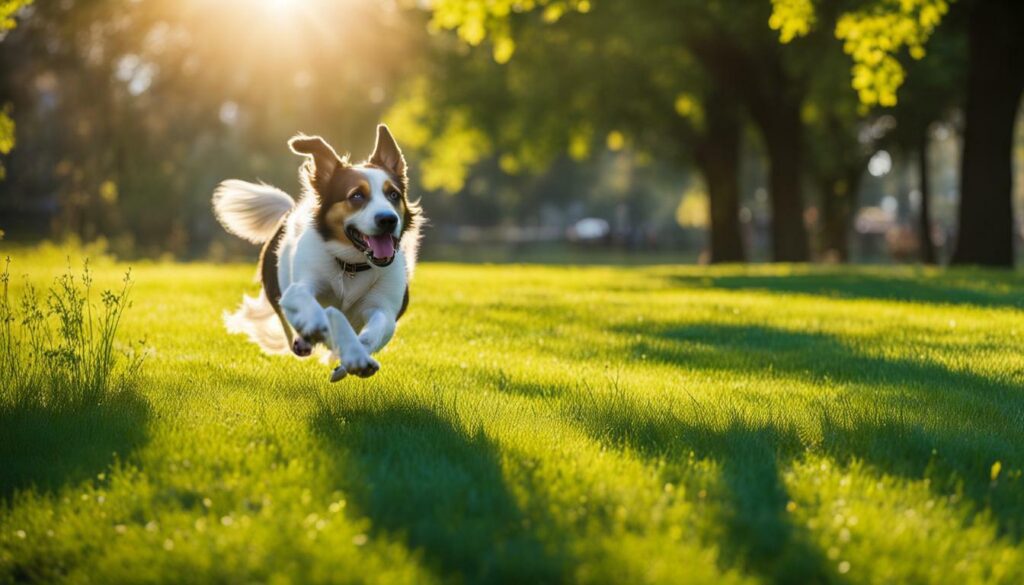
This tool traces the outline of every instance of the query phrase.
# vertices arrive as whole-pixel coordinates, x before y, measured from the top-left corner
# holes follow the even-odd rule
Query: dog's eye
[[[399,200],[401,196],[399,192],[394,190],[388,192],[387,196],[389,200],[393,201],[397,201]]]
[[[365,199],[365,195],[360,191],[355,191],[348,197],[353,201],[361,201]]]

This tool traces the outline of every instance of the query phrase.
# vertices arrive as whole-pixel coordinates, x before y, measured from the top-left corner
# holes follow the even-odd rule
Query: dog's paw
[[[350,373],[363,378],[370,377],[379,371],[380,367],[379,363],[374,359],[360,346],[357,350],[346,352],[341,356],[341,365],[338,367],[344,369],[346,373]]]
[[[295,355],[299,357],[308,357],[312,352],[313,347],[311,343],[300,336],[296,336],[292,344],[292,350]]]
[[[308,311],[298,315],[293,324],[296,330],[303,340],[310,345],[327,341],[329,337],[328,321],[322,311]]]

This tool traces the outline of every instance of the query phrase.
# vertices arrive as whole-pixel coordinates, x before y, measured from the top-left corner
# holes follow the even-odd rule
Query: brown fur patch
[[[282,323],[284,334],[289,344],[291,343],[291,329],[280,307],[280,299],[282,295],[277,271],[278,265],[278,248],[285,231],[285,223],[288,217],[287,213],[281,220],[277,230],[272,238],[266,242],[261,250],[259,262],[261,282],[264,292],[269,302]]]
[[[326,185],[313,185],[317,195],[318,205],[315,220],[317,230],[324,239],[333,239],[346,243],[351,243],[344,230],[347,219],[362,209],[370,201],[370,187],[364,176],[351,166],[344,166],[336,169]],[[361,192],[365,197],[361,200],[355,200],[350,196],[356,192]]]
[[[409,301],[409,289],[407,284],[404,292],[402,304],[400,309],[396,317],[396,322],[403,316],[406,311],[408,307]]]

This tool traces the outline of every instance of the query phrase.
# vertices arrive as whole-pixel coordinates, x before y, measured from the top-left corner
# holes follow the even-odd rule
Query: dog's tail
[[[243,296],[242,303],[234,313],[224,313],[224,322],[229,332],[245,334],[267,354],[287,354],[291,353],[288,339],[283,331],[280,319],[261,288],[258,297]]]
[[[281,218],[295,206],[295,201],[283,191],[265,184],[256,184],[234,179],[223,181],[214,192],[212,200],[215,216],[228,232],[254,243],[263,243],[273,237]]]

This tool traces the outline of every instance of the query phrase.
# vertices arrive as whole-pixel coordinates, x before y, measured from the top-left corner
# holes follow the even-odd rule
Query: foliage
[[[514,13],[523,13],[541,9],[543,21],[547,23],[557,22],[567,11],[590,12],[590,0],[501,0],[495,1],[473,0],[440,0],[431,4],[432,16],[429,25],[433,30],[454,30],[460,39],[471,46],[479,45],[488,37],[492,42],[492,55],[496,63],[507,63],[515,52],[516,42],[512,36],[508,17]]]
[[[898,57],[904,50],[914,59],[920,60],[926,55],[925,46],[949,8],[949,0],[873,0],[841,13],[835,22],[834,35],[843,42],[843,50],[853,60],[851,86],[856,90],[861,103],[867,106],[894,106],[897,102],[897,91],[905,81],[905,69]],[[816,21],[813,3],[809,0],[772,0],[773,10],[769,25],[778,32],[781,43],[789,43],[795,38],[808,35]]]
[[[409,85],[387,117],[417,136],[480,132],[474,152],[493,153],[502,171],[509,175],[543,172],[562,157],[583,164],[606,152],[636,154],[649,161],[654,151],[659,151],[658,163],[677,159],[687,137],[703,127],[702,78],[690,50],[675,39],[677,33],[657,7],[604,3],[592,8],[589,2],[513,3],[479,3],[452,0],[429,5],[434,29],[455,31],[460,41],[472,47],[490,38],[496,43],[505,38],[516,47],[515,58],[503,59],[497,68],[493,57],[476,51],[438,49],[428,80],[444,79],[444,83],[430,83],[425,79]],[[428,143],[423,151],[425,168],[449,164],[445,176],[467,178],[467,167],[481,160],[480,156],[443,159],[433,154],[441,150]],[[463,183],[453,181],[450,186],[462,189]],[[665,118],[679,118],[666,125]]]
[[[0,59],[0,100],[10,102],[18,113],[18,148],[5,159],[8,175],[0,187],[0,229],[14,241],[75,234],[86,243],[106,237],[111,250],[122,256],[235,257],[251,251],[219,230],[209,211],[209,193],[219,180],[233,176],[264,180],[294,193],[296,161],[282,145],[296,130],[320,134],[357,158],[370,149],[374,125],[382,118],[392,124],[409,155],[412,183],[428,203],[439,234],[466,234],[454,226],[543,225],[546,233],[564,233],[574,221],[594,214],[613,220],[616,232],[655,235],[660,246],[682,236],[672,220],[682,190],[694,173],[709,175],[707,160],[741,160],[742,189],[709,188],[709,193],[737,192],[743,214],[715,213],[719,225],[739,215],[752,226],[751,242],[770,230],[772,243],[804,241],[803,186],[829,182],[855,190],[846,176],[862,170],[865,152],[877,148],[873,116],[895,116],[898,129],[916,129],[947,116],[958,104],[964,75],[948,75],[967,50],[954,42],[941,60],[936,39],[969,16],[949,23],[949,0],[705,0],[606,2],[583,0],[440,0],[428,2],[233,0],[211,3],[200,0],[71,0],[36,4],[4,39]],[[709,139],[737,135],[738,157],[707,156]],[[0,117],[0,152],[11,149],[12,120]],[[708,132],[710,122],[742,126],[735,132]],[[898,92],[903,108],[873,111],[870,106],[894,104]],[[753,194],[768,193],[773,219]],[[729,180],[741,173],[716,171]],[[432,198],[435,191],[459,196]]]
[[[17,24],[14,17],[19,10],[30,4],[34,0],[0,0],[0,33],[13,29]]]
[[[681,227],[698,228],[706,228],[709,221],[709,203],[707,191],[700,185],[691,188],[684,193],[676,210],[676,221]]]
[[[810,32],[815,20],[814,7],[812,0],[772,0],[772,13],[769,19],[768,24],[771,29],[779,31],[780,41],[785,44],[796,38],[806,36]]]
[[[101,291],[99,305],[92,296],[93,277],[87,262],[78,280],[69,267],[66,273],[56,278],[44,298],[30,282],[23,285],[19,299],[11,295],[10,257],[0,278],[3,293],[0,297],[0,376],[4,381],[0,402],[6,404],[35,404],[54,409],[71,409],[105,400],[135,383],[145,355],[139,346],[125,346],[118,340],[123,314],[130,305],[129,296],[131,286],[130,271],[126,273],[119,289]]]
[[[14,15],[24,7],[30,4],[33,0],[0,0],[0,40],[2,40],[6,33],[17,25]],[[7,155],[14,148],[15,134],[15,123],[11,117],[9,104],[4,104],[0,114],[0,155]],[[4,179],[6,172],[5,167],[0,162],[0,182]]]
[[[430,89],[426,78],[420,77],[409,84],[403,98],[395,103],[384,115],[384,119],[402,138],[403,147],[417,151],[420,155],[420,181],[422,188],[431,191],[442,191],[453,195],[464,188],[469,168],[491,153],[491,143],[483,133],[470,125],[467,119],[468,115],[464,108],[448,108],[439,120],[431,105],[429,94]]]
[[[527,266],[422,265],[411,288],[412,303],[374,378],[331,386],[322,363],[264,356],[243,338],[227,335],[216,317],[251,286],[252,265],[142,264],[132,299],[141,308],[124,327],[128,337],[147,331],[157,351],[139,384],[138,406],[126,406],[49,427],[82,443],[69,453],[26,425],[22,410],[1,413],[0,450],[4,463],[0,512],[0,581],[79,582],[98,575],[111,582],[534,582],[625,583],[792,582],[879,583],[903,582],[1020,583],[1024,556],[1024,431],[1022,277],[1011,273],[906,268]],[[27,255],[22,261],[40,271],[61,269]],[[96,279],[115,280],[123,268],[113,265]],[[52,475],[45,488],[32,488],[46,467]]]
[[[739,108],[744,108],[761,135],[770,157],[774,254],[793,259],[806,258],[807,243],[803,229],[801,185],[803,138],[798,114],[811,88],[833,82],[849,94],[846,81],[831,74],[846,67],[840,54],[833,57],[826,44],[838,45],[834,38],[815,35],[813,42],[782,49],[768,25],[773,17],[770,2],[717,1],[598,3],[584,15],[567,14],[555,25],[523,13],[488,14],[489,19],[504,22],[520,47],[515,57],[499,68],[483,69],[473,52],[460,51],[457,56],[478,65],[451,66],[432,78],[445,79],[437,108],[458,104],[469,109],[473,122],[495,141],[503,169],[548,168],[550,160],[568,154],[574,161],[605,152],[636,153],[662,169],[696,166],[705,178],[738,176],[738,169],[711,169],[712,161],[739,160],[740,156],[698,155],[722,147],[720,135],[741,135],[740,128],[708,132],[708,105],[715,107],[714,118],[717,124],[746,125]],[[728,212],[716,214],[718,230],[739,220]],[[820,150],[846,150],[850,141],[825,141]],[[718,178],[711,193],[740,193]],[[831,115],[833,100],[817,100],[821,113]],[[719,248],[741,249],[738,237],[727,245],[719,239]],[[860,118],[855,109],[844,125],[854,127]],[[717,208],[739,209],[738,201]],[[737,139],[728,148],[736,150],[743,147]],[[841,153],[830,153],[836,158],[853,158]],[[473,85],[489,86],[480,92]]]

